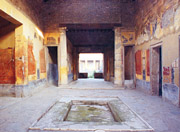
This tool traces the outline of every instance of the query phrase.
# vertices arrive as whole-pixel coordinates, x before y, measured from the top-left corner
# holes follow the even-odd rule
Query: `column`
[[[75,46],[73,49],[73,80],[77,80],[78,78],[78,63],[79,59],[78,58],[77,48]]]
[[[124,86],[124,47],[121,42],[121,36],[120,38],[121,32],[121,31],[120,27],[116,27],[115,30],[115,50],[114,48],[115,54],[115,66],[114,71],[115,69],[114,74],[115,72],[114,84],[118,85],[119,86]]]
[[[60,75],[59,80],[60,78],[60,84],[63,85],[68,84],[68,69],[67,54],[67,44],[66,31],[66,27],[62,27],[61,29],[60,27],[60,48],[59,46],[60,50],[59,48],[60,52],[59,50],[60,54],[60,59],[57,61],[60,61]]]
[[[110,81],[110,63],[109,59],[110,61],[109,47],[107,47],[105,48],[104,57],[104,77],[105,81]]]
[[[103,63],[104,67],[103,72],[104,79],[106,82],[106,48],[104,48],[104,57],[103,55],[104,65]]]

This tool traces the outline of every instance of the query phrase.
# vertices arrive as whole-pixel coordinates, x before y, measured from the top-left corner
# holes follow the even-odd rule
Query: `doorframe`
[[[179,108],[180,106],[180,35],[178,36],[179,46]]]
[[[150,45],[150,87],[151,93],[152,95],[156,95],[159,96],[159,84],[158,82],[158,87],[156,90],[153,85],[152,71],[153,65],[152,60],[153,62],[152,54],[153,50],[157,49],[155,48],[160,48],[161,46],[161,64],[162,62],[161,69],[161,76],[163,81],[163,73],[162,69],[163,71],[163,63],[162,56],[163,58],[162,53],[163,53],[162,48],[162,41],[160,42],[158,42],[154,44]],[[162,83],[162,87],[161,85],[162,89],[162,97],[163,95],[163,82]],[[153,92],[156,91],[155,93]],[[159,83],[159,80],[158,81]]]
[[[60,45],[47,45],[49,44],[45,45],[46,49],[45,47],[46,51],[45,49],[46,53],[45,52],[46,56],[45,54],[46,58],[46,60],[49,60],[48,59],[48,47],[57,47],[57,58],[58,72],[58,87],[60,84],[60,67],[59,69],[60,65],[60,60],[59,62],[60,58]],[[48,62],[49,61],[46,61],[46,66],[47,64],[46,70],[48,74],[48,69],[49,71],[48,67],[49,69]],[[47,79],[48,79],[48,78],[47,77]]]

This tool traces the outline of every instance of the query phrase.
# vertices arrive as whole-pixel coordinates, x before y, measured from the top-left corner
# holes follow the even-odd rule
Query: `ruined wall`
[[[150,83],[151,83],[149,71],[153,70],[148,67],[152,68],[150,61],[152,52],[151,49],[157,45],[162,45],[162,67],[163,85],[162,94],[163,98],[168,100],[177,105],[179,100],[179,68],[178,64],[179,54],[179,42],[178,38],[180,34],[180,4],[179,0],[151,0],[153,1],[145,0],[139,0],[138,5],[136,11],[136,28],[135,26],[136,34],[136,54],[139,50],[142,54],[141,58],[142,64],[141,62],[142,68],[141,73],[136,72],[136,76],[137,80],[136,83],[137,87],[144,89],[145,91],[152,92],[150,88]]]
[[[2,86],[1,85],[2,89],[8,88],[6,90],[7,94],[8,92],[12,93],[16,96],[20,97],[28,95],[33,93],[34,90],[35,92],[42,83],[43,85],[46,78],[46,71],[44,66],[45,61],[45,57],[43,51],[43,35],[38,26],[34,24],[34,22],[28,17],[28,14],[24,15],[24,11],[23,13],[16,9],[18,8],[16,7],[5,0],[1,0],[0,3],[0,11],[4,13],[1,14],[7,14],[6,20],[7,19],[13,19],[21,23],[21,26],[15,28],[15,40],[14,38],[15,46],[15,82],[16,86],[12,85],[8,87],[3,85]]]

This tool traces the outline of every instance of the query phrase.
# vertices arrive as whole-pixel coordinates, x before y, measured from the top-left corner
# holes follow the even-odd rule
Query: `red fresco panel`
[[[146,50],[146,57],[147,61],[146,59],[146,64],[147,76],[150,76],[150,54],[149,50]]]
[[[171,83],[171,69],[172,71],[171,67],[163,67],[163,82],[166,83]]]
[[[36,72],[36,63],[35,58],[33,52],[33,45],[32,44],[28,44],[28,75],[34,75]]]
[[[141,57],[142,59],[141,55],[141,51],[137,51],[135,55],[136,65],[136,74],[140,74],[141,76],[142,72],[142,61]]]
[[[15,82],[15,65],[14,58],[15,58],[14,54],[14,50],[13,48],[9,48],[7,49],[0,49],[0,84],[14,84]]]
[[[45,52],[43,48],[41,51],[40,49],[40,71],[41,73],[45,73],[46,71],[46,67],[45,56]]]

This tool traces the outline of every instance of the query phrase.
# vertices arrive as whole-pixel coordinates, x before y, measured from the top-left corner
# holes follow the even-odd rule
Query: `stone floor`
[[[104,79],[79,79],[79,80],[71,82],[70,84],[65,86],[61,86],[61,88],[74,89],[80,89],[84,90],[89,89],[96,89],[94,90],[99,89],[103,89],[101,90],[106,89],[112,89],[116,88],[117,89],[121,89],[115,85],[114,85],[110,82],[104,81]]]
[[[87,89],[86,85],[90,86],[91,84],[86,80],[81,87],[86,87],[83,89],[76,89],[76,86],[72,89],[59,88],[54,86],[48,86],[41,91],[35,94],[31,97],[22,98],[0,97],[0,132],[26,132],[28,128],[32,125],[32,123],[36,120],[57,100],[64,96],[70,96],[79,97],[77,96],[86,97],[117,97],[117,96],[133,110],[137,113],[147,122],[154,128],[156,132],[180,132],[180,109],[173,105],[167,102],[164,102],[160,97],[147,95],[137,90],[131,90],[107,89],[105,88],[113,86],[113,84],[104,82],[100,80],[102,82],[97,85],[103,84],[104,89],[99,89],[95,90],[97,80],[90,80],[94,87],[93,89]],[[80,79],[78,83],[81,83]]]

